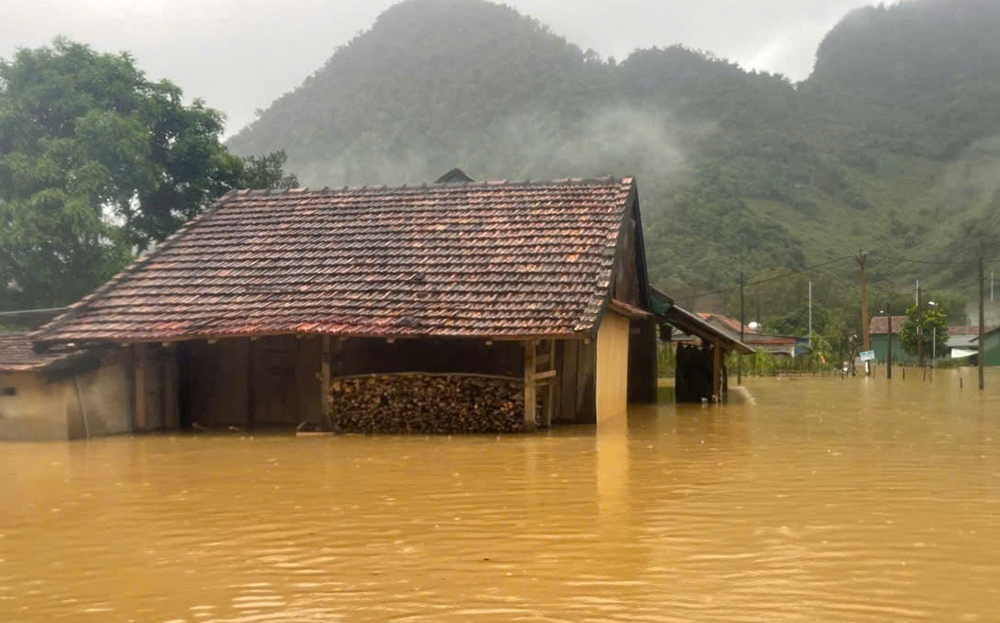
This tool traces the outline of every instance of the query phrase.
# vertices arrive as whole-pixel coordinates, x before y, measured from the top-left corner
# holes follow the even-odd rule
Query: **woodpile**
[[[521,432],[524,428],[523,382],[505,377],[489,377],[474,375],[409,374],[376,375],[336,379],[331,384],[331,417],[334,425],[347,432],[402,434],[412,433],[429,434]]]

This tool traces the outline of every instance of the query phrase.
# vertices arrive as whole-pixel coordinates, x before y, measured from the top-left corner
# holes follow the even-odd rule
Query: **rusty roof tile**
[[[636,193],[633,178],[546,182],[474,182],[390,188],[370,187],[335,190],[233,191],[128,268],[34,334],[41,345],[166,340],[301,332],[363,336],[566,337],[594,330],[609,296],[614,247],[624,215]]]

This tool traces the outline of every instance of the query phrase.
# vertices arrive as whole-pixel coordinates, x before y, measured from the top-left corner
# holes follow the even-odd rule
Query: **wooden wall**
[[[596,380],[596,346],[592,341],[574,340],[565,340],[556,342],[556,368],[557,372],[556,383],[558,390],[557,406],[553,416],[553,422],[567,424],[588,424],[596,422],[595,384]]]
[[[629,362],[630,320],[612,311],[608,311],[604,315],[598,332],[597,343],[596,385],[597,419],[598,423],[626,414],[627,409],[628,395],[628,366]]]
[[[612,297],[624,302],[639,306],[644,305],[642,294],[637,259],[637,223],[634,217],[626,217],[619,239],[616,255],[616,270],[612,290]]]
[[[261,337],[258,341],[245,338],[223,340],[213,343],[202,341],[183,342],[179,347],[182,422],[205,425],[262,426],[274,425],[295,426],[305,419],[318,418],[321,406],[321,390],[317,375],[320,369],[321,341],[317,336],[299,339],[291,335]]]
[[[179,358],[182,369],[180,375],[183,381],[181,402],[184,406],[181,416],[183,423],[197,423],[203,425],[246,425],[249,417],[248,369],[250,339],[229,339],[211,343],[204,341],[192,341],[179,344]]]
[[[630,324],[630,333],[628,349],[628,401],[639,403],[652,403],[657,401],[657,382],[658,378],[657,361],[657,328],[653,319],[647,320],[632,320]]]
[[[488,346],[485,340],[473,339],[450,339],[415,340],[400,339],[390,343],[384,339],[362,338],[352,338],[344,341],[342,363],[334,367],[333,376],[345,376],[361,374],[407,372],[416,371],[434,373],[455,372],[522,377],[524,361],[521,343],[512,341],[496,341]]]

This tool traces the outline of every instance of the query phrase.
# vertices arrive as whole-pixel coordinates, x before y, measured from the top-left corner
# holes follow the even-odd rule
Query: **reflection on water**
[[[1000,621],[1000,375],[991,372],[987,396],[959,386],[956,372],[940,372],[934,383],[852,379],[750,380],[756,405],[642,407],[600,428],[562,428],[535,437],[333,438],[161,436],[47,444],[0,444],[0,621],[421,621],[965,621]]]

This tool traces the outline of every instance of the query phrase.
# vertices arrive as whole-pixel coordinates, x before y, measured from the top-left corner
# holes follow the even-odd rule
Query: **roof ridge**
[[[634,176],[621,177],[610,175],[606,176],[575,178],[566,178],[511,180],[506,179],[496,180],[445,182],[426,182],[393,186],[385,184],[368,184],[357,186],[346,185],[335,187],[326,186],[322,188],[301,187],[282,189],[233,189],[219,198],[217,202],[227,201],[239,197],[279,196],[286,194],[334,194],[346,192],[407,190],[409,191],[451,187],[493,188],[499,186],[534,186],[612,184],[631,185],[635,180]]]

